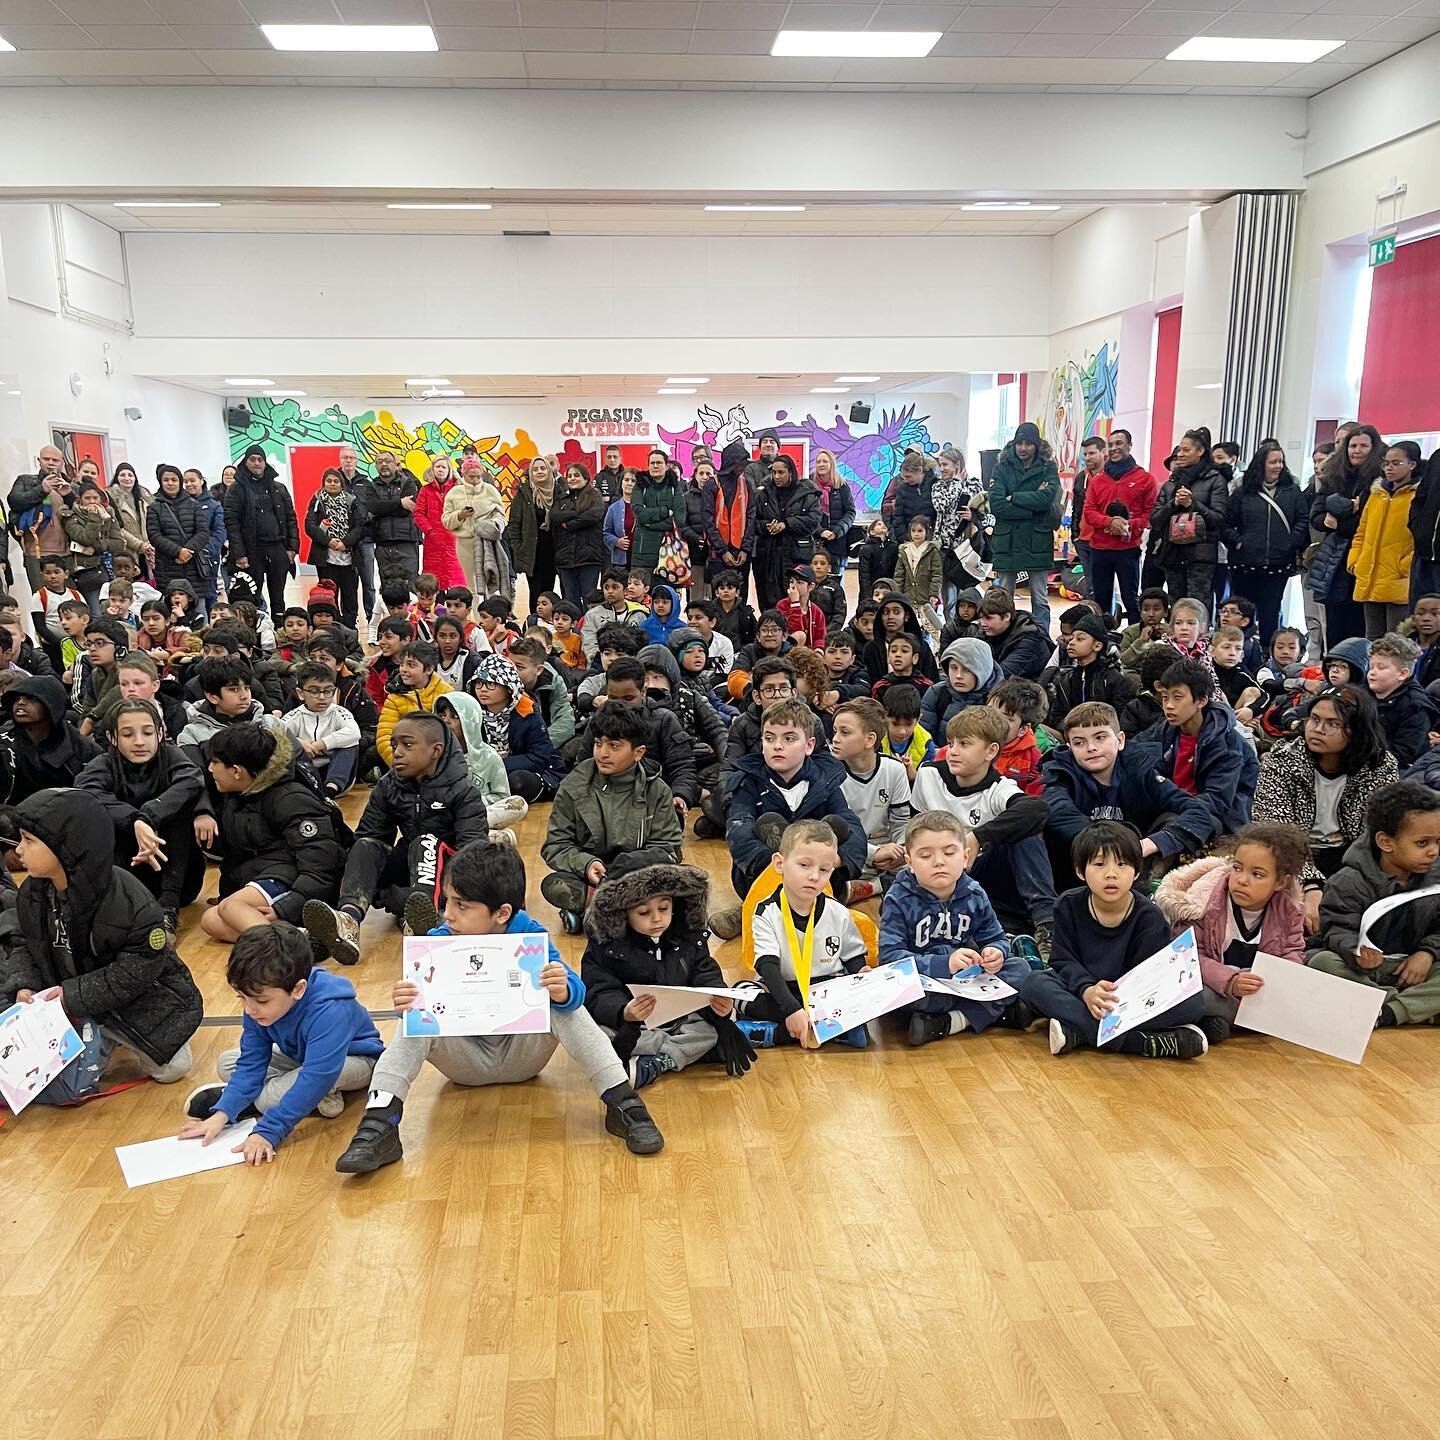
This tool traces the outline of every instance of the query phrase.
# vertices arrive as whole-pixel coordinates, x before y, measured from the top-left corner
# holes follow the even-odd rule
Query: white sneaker
[[[337,1118],[343,1113],[345,1102],[341,1092],[335,1090],[330,1092],[318,1101],[316,1107],[316,1113],[327,1119]]]
[[[513,848],[518,848],[518,842],[513,830],[506,828],[490,829],[489,837],[492,842],[503,844]]]

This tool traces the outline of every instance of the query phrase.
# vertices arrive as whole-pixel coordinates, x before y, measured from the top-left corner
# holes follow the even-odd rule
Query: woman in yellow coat
[[[1354,600],[1363,604],[1367,639],[1375,639],[1396,628],[1409,612],[1409,578],[1415,543],[1409,527],[1409,512],[1419,484],[1420,448],[1412,441],[1403,441],[1387,447],[1381,478],[1373,482],[1362,511],[1360,522],[1348,552],[1347,569],[1355,577]]]

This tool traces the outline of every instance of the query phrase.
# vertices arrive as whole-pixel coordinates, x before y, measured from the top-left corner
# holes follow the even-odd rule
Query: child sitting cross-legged
[[[1320,905],[1319,948],[1308,957],[1311,968],[1386,991],[1377,1021],[1377,1027],[1431,1023],[1440,1012],[1440,974],[1434,966],[1440,955],[1440,896],[1426,894],[1428,876],[1440,854],[1440,793],[1414,779],[1385,785],[1370,795],[1365,831],[1346,851],[1344,863],[1327,881]],[[1362,916],[1375,902],[1417,891],[1421,892],[1375,922],[1364,947],[1359,944]]]
[[[438,648],[430,641],[413,641],[403,646],[399,655],[396,675],[387,682],[387,692],[378,722],[376,744],[381,760],[388,765],[393,763],[391,733],[398,720],[408,714],[424,711],[433,712],[436,699],[452,688],[436,674],[440,658]]]
[[[937,749],[929,731],[919,721],[923,703],[918,688],[912,684],[893,685],[886,690],[881,701],[887,717],[887,732],[880,747],[882,754],[893,756],[902,762],[912,786],[919,766],[933,758]]]
[[[831,752],[847,771],[841,787],[849,808],[858,816],[867,836],[867,864],[846,899],[855,905],[873,897],[876,883],[886,887],[905,863],[904,834],[911,812],[911,786],[902,764],[893,757],[879,754],[879,746],[887,728],[883,707],[877,701],[864,697],[844,702],[835,712]]]
[[[1220,625],[1210,638],[1211,663],[1215,681],[1239,721],[1246,725],[1252,724],[1258,712],[1264,694],[1255,677],[1255,672],[1243,665],[1244,637],[1236,626]]]
[[[375,1067],[366,1108],[349,1147],[336,1161],[337,1172],[352,1174],[372,1172],[403,1158],[399,1129],[408,1093],[427,1061],[448,1080],[463,1086],[524,1083],[541,1073],[559,1044],[580,1067],[606,1108],[605,1130],[623,1139],[632,1154],[654,1154],[663,1148],[663,1139],[609,1041],[584,1007],[585,987],[579,976],[565,965],[552,941],[538,981],[550,996],[550,1028],[544,1033],[525,1035],[405,1037],[398,1027]],[[476,841],[453,856],[443,870],[443,922],[428,927],[431,935],[483,936],[505,934],[545,934],[544,927],[525,912],[526,876],[524,862],[513,846]],[[413,1007],[420,996],[416,986],[403,978],[392,987],[392,1003],[398,1011]]]
[[[644,764],[654,719],[638,704],[612,700],[597,711],[588,728],[593,756],[578,762],[557,789],[541,853],[552,872],[541,881],[542,896],[560,911],[565,933],[578,934],[590,887],[598,886],[612,865],[625,856],[629,865],[676,864],[680,859],[684,833],[669,785]]]
[[[1394,632],[1371,641],[1367,681],[1375,700],[1388,745],[1402,771],[1414,763],[1429,746],[1429,734],[1440,726],[1440,713],[1433,699],[1414,677],[1415,666],[1420,657],[1420,649],[1413,640]]]
[[[1258,951],[1305,965],[1304,914],[1300,878],[1310,858],[1309,840],[1300,826],[1259,823],[1243,827],[1230,841],[1228,853],[1208,856],[1172,871],[1157,888],[1154,899],[1177,935],[1193,925],[1204,987],[1205,1017],[1198,1022],[1212,1045],[1227,1039],[1241,999],[1262,989],[1264,980],[1251,972]]]
[[[1010,933],[1032,937],[1042,957],[1048,955],[1056,898],[1044,835],[1048,814],[1045,799],[1025,793],[1014,780],[999,775],[994,765],[1008,732],[1008,723],[996,710],[983,706],[961,711],[948,722],[946,755],[921,765],[911,792],[915,812],[946,811],[961,820],[980,849],[969,867],[974,881],[984,889]]]
[[[307,661],[295,667],[294,678],[299,704],[281,717],[281,726],[297,741],[332,797],[344,793],[355,781],[361,742],[360,728],[351,712],[338,703],[336,672],[324,663]]]
[[[27,875],[0,928],[0,1006],[58,998],[82,1041],[82,1053],[35,1097],[42,1104],[65,1104],[96,1093],[116,1047],[130,1050],[145,1075],[160,1083],[175,1083],[191,1069],[189,1041],[202,1020],[202,999],[189,971],[163,930],[160,907],[130,871],[114,866],[109,823],[96,797],[73,789],[51,789],[28,797],[12,813],[20,833],[15,855]]]
[[[343,1092],[366,1089],[383,1046],[378,1031],[350,982],[314,965],[307,935],[291,924],[255,925],[237,938],[227,964],[226,981],[239,997],[244,1013],[239,1047],[222,1051],[216,1061],[222,1085],[203,1085],[188,1096],[184,1109],[190,1118],[178,1135],[208,1145],[228,1126],[257,1112],[261,1118],[249,1136],[233,1149],[251,1166],[270,1162],[295,1125],[312,1112],[333,1119],[343,1112]]]
[[[1077,619],[1066,642],[1069,665],[1056,670],[1049,687],[1049,711],[1062,717],[1077,705],[1091,700],[1110,704],[1119,710],[1130,700],[1131,690],[1111,645],[1111,636],[1102,617],[1085,613]]]
[[[482,707],[474,697],[457,691],[438,698],[435,713],[443,720],[456,744],[464,754],[471,783],[479,792],[485,804],[491,839],[514,844],[515,834],[508,827],[522,821],[529,810],[528,801],[510,793],[508,780],[501,757],[485,739],[482,723]]]
[[[931,735],[943,734],[951,718],[969,706],[986,704],[992,688],[1005,680],[1004,672],[995,662],[989,647],[980,638],[962,637],[951,642],[941,654],[940,661],[944,679],[923,692],[920,722]]]
[[[319,896],[304,903],[304,927],[340,964],[355,964],[360,957],[360,925],[371,906],[378,903],[397,918],[404,917],[414,934],[412,896],[432,908],[444,852],[489,837],[485,796],[471,784],[466,758],[443,720],[433,713],[414,712],[401,718],[393,730],[393,765],[370,792],[344,867],[335,907]]]
[[[1067,891],[1058,901],[1049,969],[1027,973],[1019,987],[1022,997],[1040,1016],[1049,1017],[1050,1051],[1057,1056],[1081,1047],[1096,1048],[1100,1021],[1115,1007],[1115,981],[1170,943],[1170,928],[1158,907],[1133,890],[1143,862],[1140,837],[1129,824],[1103,819],[1087,826],[1076,836],[1070,853],[1082,888]],[[1193,1059],[1207,1052],[1209,1042],[1198,1023],[1205,1015],[1205,1001],[1198,992],[1109,1042],[1113,1052],[1162,1059]]]
[[[1042,761],[1055,744],[1050,733],[1040,728],[1048,712],[1046,693],[1038,682],[1016,677],[1003,679],[989,692],[988,705],[999,712],[1007,722],[1007,738],[996,758],[995,767],[998,773],[1014,780],[1028,795],[1041,795],[1043,787],[1041,772]]]
[[[783,883],[757,905],[752,923],[757,981],[738,987],[753,992],[739,1003],[742,1030],[753,1045],[767,1048],[788,1039],[804,1043],[810,1034],[810,1021],[804,1007],[797,969],[809,965],[809,983],[858,971],[865,965],[866,946],[846,905],[823,891],[841,862],[834,831],[822,820],[802,820],[784,827],[771,860]],[[863,1024],[835,1038],[838,1043],[865,1049],[870,1038]]]
[[[881,914],[879,949],[886,960],[913,957],[921,973],[946,980],[963,969],[977,965],[1017,989],[1030,968],[1013,953],[984,889],[967,872],[969,830],[959,818],[946,810],[918,812],[905,829],[906,861],[886,895]],[[994,1024],[1025,1030],[1034,1016],[1024,1001],[978,1001],[932,991],[909,1008],[908,1041],[914,1047],[966,1030],[978,1032]]]
[[[654,1027],[647,1023],[656,1006],[655,996],[632,996],[629,985],[648,985],[723,988],[726,982],[710,951],[706,921],[708,881],[704,871],[692,865],[615,863],[597,890],[584,922],[588,941],[581,967],[586,1009],[611,1039],[637,1090],[666,1073],[679,1071],[701,1060],[719,1060],[733,1076],[744,1074],[756,1054],[732,1022],[733,1000],[719,995],[690,1013]]]

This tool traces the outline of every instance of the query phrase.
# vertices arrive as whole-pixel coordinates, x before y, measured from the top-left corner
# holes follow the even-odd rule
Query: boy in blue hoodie
[[[669,584],[655,583],[649,591],[651,606],[649,613],[640,620],[638,627],[655,644],[665,644],[672,633],[684,626],[685,620],[681,614],[677,592]]]
[[[349,981],[314,966],[307,934],[283,920],[246,929],[235,942],[226,970],[227,983],[239,995],[244,1012],[240,1046],[220,1053],[216,1066],[224,1085],[201,1086],[186,1099],[185,1111],[192,1118],[179,1130],[180,1137],[209,1145],[225,1127],[257,1111],[262,1118],[237,1151],[249,1165],[266,1164],[299,1121],[313,1111],[331,1119],[343,1112],[343,1091],[366,1089],[383,1046],[377,1030]]]
[[[1212,703],[1212,677],[1198,661],[1181,659],[1170,663],[1154,688],[1164,718],[1136,737],[1136,745],[1153,744],[1160,752],[1159,774],[1187,793],[1199,797],[1214,814],[1218,833],[1232,833],[1249,824],[1260,763],[1253,745],[1236,729],[1234,713],[1224,706]]]
[[[1026,962],[1011,954],[1007,939],[984,890],[966,873],[968,829],[958,817],[945,811],[926,811],[913,818],[904,833],[908,865],[900,871],[883,901],[879,937],[880,953],[886,960],[913,956],[921,973],[937,979],[947,979],[976,964],[1017,989],[1029,972]],[[994,1024],[1026,1030],[1034,1015],[1021,1000],[978,1001],[938,992],[929,992],[910,1009],[908,1041],[914,1047],[966,1030],[978,1032]]]
[[[548,942],[548,958],[538,977],[551,999],[550,1030],[543,1034],[481,1036],[405,1037],[398,1028],[375,1068],[365,1112],[348,1149],[335,1162],[339,1173],[366,1174],[403,1158],[399,1129],[406,1096],[427,1061],[454,1084],[469,1086],[524,1083],[540,1073],[560,1044],[581,1068],[606,1107],[606,1130],[622,1138],[633,1154],[656,1154],[664,1140],[631,1084],[622,1061],[583,1005],[586,990],[579,976],[563,962],[553,942]],[[526,873],[523,860],[513,846],[477,840],[458,852],[444,869],[444,922],[422,894],[407,903],[406,924],[412,934],[452,935],[545,934],[544,927],[525,912]],[[418,998],[417,987],[402,978],[392,987],[392,1002],[397,1010],[412,1008]]]
[[[1057,892],[1079,884],[1070,857],[1070,847],[1077,836],[1096,820],[1122,820],[1140,831],[1142,864],[1156,856],[1169,857],[1202,845],[1217,833],[1218,825],[1212,810],[1197,796],[1189,794],[1159,774],[1159,754],[1153,746],[1128,747],[1114,707],[1104,702],[1087,702],[1073,708],[1063,721],[1065,748],[1052,751],[1043,769],[1043,796],[1049,809],[1047,834]]]

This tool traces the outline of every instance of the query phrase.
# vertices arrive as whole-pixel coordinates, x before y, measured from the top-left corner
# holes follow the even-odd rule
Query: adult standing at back
[[[942,599],[945,616],[952,618],[960,591],[981,586],[994,571],[987,555],[989,541],[985,530],[987,519],[993,527],[993,517],[989,517],[983,483],[967,475],[963,453],[947,448],[938,457],[936,474],[930,491],[936,518],[934,536],[942,557]]]
[[[376,600],[375,562],[374,543],[367,520],[353,553],[354,565],[362,596],[367,625],[374,613]],[[340,472],[344,489],[355,497],[363,510],[364,506],[363,488],[368,478],[359,470],[358,453],[354,445],[346,444],[339,448],[336,467]]]
[[[1084,440],[1081,447],[1082,467],[1073,480],[1070,512],[1072,545],[1086,577],[1092,579],[1091,526],[1085,515],[1085,497],[1090,481],[1102,473],[1107,453],[1106,443],[1103,438],[1093,435]]]
[[[816,452],[813,462],[812,483],[816,486],[820,504],[820,528],[817,538],[817,546],[828,551],[835,575],[843,576],[849,548],[848,537],[855,520],[856,506],[849,484],[840,477],[833,452],[823,449]]]
[[[147,538],[146,520],[151,496],[140,486],[135,468],[127,461],[122,461],[116,467],[106,494],[113,513],[126,537],[126,543],[136,558],[139,569],[144,573],[153,573],[154,551]]]
[[[669,454],[660,448],[650,450],[646,470],[638,475],[631,502],[634,519],[629,562],[632,569],[642,571],[648,582],[658,562],[661,541],[672,529],[682,527],[686,518],[686,508],[678,473],[672,466]]]
[[[419,574],[419,531],[414,522],[419,486],[414,476],[400,465],[398,458],[392,451],[382,450],[376,454],[376,476],[362,483],[361,498],[374,542],[377,577],[381,584],[391,575],[409,580]]]
[[[780,453],[778,434],[774,429],[766,429],[761,432],[758,438],[758,459],[748,462],[745,468],[745,474],[757,490],[770,479],[772,465]]]
[[[604,447],[602,454],[603,463],[601,468],[596,472],[593,483],[595,489],[607,506],[621,497],[621,488],[625,469],[619,447],[612,444]]]
[[[1159,559],[1166,576],[1166,586],[1172,606],[1180,597],[1198,600],[1210,614],[1213,602],[1215,569],[1218,562],[1220,538],[1229,497],[1228,483],[1211,458],[1212,443],[1209,429],[1201,427],[1186,431],[1178,443],[1169,478],[1160,488],[1150,518],[1151,531],[1159,536]]]
[[[936,521],[936,512],[933,500],[933,478],[927,470],[924,458],[914,451],[905,454],[894,490],[894,497],[890,527],[891,536],[900,544],[908,539],[910,521],[918,516],[926,519],[933,534]]]
[[[248,448],[237,471],[236,482],[225,495],[224,518],[232,569],[247,570],[255,582],[258,592],[268,588],[271,616],[278,618],[284,613],[286,584],[299,548],[299,528],[291,495],[269,463],[263,446],[257,443]]]
[[[799,478],[794,463],[787,455],[778,453],[771,466],[771,477],[757,491],[756,589],[761,610],[773,609],[788,592],[789,572],[798,564],[808,564],[813,555],[815,538],[820,526],[819,494],[811,480]]]
[[[702,507],[709,548],[710,583],[713,588],[716,575],[731,570],[739,576],[739,592],[742,603],[748,593],[752,556],[755,548],[758,516],[756,487],[749,477],[749,451],[744,442],[736,439],[724,448],[715,478],[706,482],[702,489]]]
[[[1415,545],[1411,566],[1409,596],[1411,610],[1420,595],[1440,592],[1440,449],[1436,449],[1421,470],[1420,487],[1410,511],[1409,522]]]
[[[17,476],[12,485],[9,498],[11,522],[21,536],[25,569],[32,591],[38,591],[41,585],[39,560],[42,555],[66,555],[68,548],[62,521],[63,511],[70,502],[71,484],[66,474],[63,453],[52,443],[39,448],[36,473]]]
[[[1131,625],[1140,623],[1139,586],[1141,548],[1159,488],[1153,476],[1133,460],[1131,432],[1119,427],[1108,435],[1108,458],[1101,473],[1087,479],[1083,512],[1090,528],[1093,597],[1107,613],[1112,610],[1117,580],[1126,614]]]
[[[228,539],[222,504],[215,500],[206,484],[203,472],[195,467],[183,471],[183,483],[186,494],[195,500],[208,534],[207,563],[202,563],[205,579],[203,593],[208,611],[217,601],[221,566]]]
[[[551,515],[555,498],[556,476],[553,464],[548,456],[538,455],[530,460],[526,473],[512,494],[505,536],[516,573],[528,575],[530,611],[534,611],[536,598],[541,592],[553,589],[556,577],[554,541],[551,531]]]
[[[450,459],[444,455],[435,457],[427,469],[417,498],[414,521],[423,538],[422,570],[436,576],[441,590],[466,584],[466,577],[459,561],[455,536],[442,522],[446,498],[456,482]]]
[[[1279,623],[1284,592],[1308,540],[1308,503],[1286,463],[1285,452],[1277,440],[1264,441],[1244,471],[1239,488],[1228,497],[1224,535],[1228,550],[1232,594],[1253,600],[1257,610],[1256,618],[1262,644],[1267,647]]]
[[[156,551],[156,583],[162,592],[173,582],[183,580],[190,584],[199,598],[207,593],[201,558],[208,551],[209,527],[197,502],[184,491],[182,472],[174,465],[163,463],[156,467],[158,491],[147,511],[147,537]]]
[[[601,532],[608,506],[594,486],[584,465],[573,463],[566,467],[563,489],[558,493],[552,515],[556,566],[563,597],[583,610],[590,594],[598,587],[601,570],[608,563],[609,552]]]
[[[1360,524],[1360,512],[1371,487],[1382,474],[1385,445],[1373,425],[1356,424],[1350,432],[1343,447],[1330,456],[1317,480],[1309,521],[1323,536],[1309,571],[1308,587],[1324,608],[1325,646],[1330,649],[1343,640],[1365,636],[1364,609],[1354,598],[1355,577],[1347,567],[1350,544]]]
[[[997,460],[988,491],[988,503],[996,523],[990,538],[996,583],[1013,596],[1020,571],[1028,572],[1031,616],[1048,638],[1050,621],[1047,578],[1054,563],[1054,533],[1053,508],[1060,493],[1058,470],[1050,447],[1033,422],[1022,422]],[[897,521],[901,509],[897,500]]]

